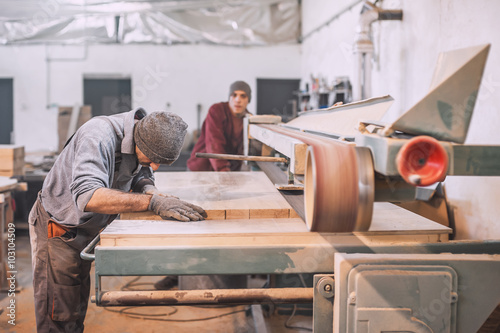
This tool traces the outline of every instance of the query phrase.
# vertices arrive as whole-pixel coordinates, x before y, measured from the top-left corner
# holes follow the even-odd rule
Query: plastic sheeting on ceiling
[[[79,44],[87,42],[98,43],[140,43],[163,44],[188,43],[207,43],[224,45],[245,46],[297,43],[300,35],[300,0],[209,0],[149,1],[63,0],[0,0],[0,44],[52,43]]]

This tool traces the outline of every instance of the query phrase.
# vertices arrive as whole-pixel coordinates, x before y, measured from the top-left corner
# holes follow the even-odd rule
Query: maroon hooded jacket
[[[190,157],[187,162],[188,169],[192,171],[239,171],[243,161],[200,158],[194,157],[197,152],[207,153],[228,154],[232,154],[243,155],[243,118],[238,118],[234,117],[230,109],[228,102],[221,102],[211,106],[203,123],[200,136],[194,147]],[[246,111],[247,115],[250,112]]]

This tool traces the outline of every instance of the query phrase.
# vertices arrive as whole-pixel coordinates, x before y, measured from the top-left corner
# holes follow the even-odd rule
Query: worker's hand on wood
[[[164,219],[168,219],[172,218],[181,221],[185,222],[192,221],[200,221],[207,217],[206,212],[202,208],[198,206],[181,200],[177,198],[171,197],[165,197],[154,194],[152,197],[148,209],[159,215]]]
[[[157,195],[165,197],[175,198],[178,199],[178,197],[165,193],[161,192],[153,185],[145,185],[142,190],[142,194],[143,193],[151,195]]]

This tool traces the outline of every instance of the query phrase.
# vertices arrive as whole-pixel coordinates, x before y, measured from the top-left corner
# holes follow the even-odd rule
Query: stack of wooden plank
[[[24,157],[25,157],[24,146],[18,145],[0,145],[0,176],[12,177],[13,176],[24,175],[24,166],[25,162]]]

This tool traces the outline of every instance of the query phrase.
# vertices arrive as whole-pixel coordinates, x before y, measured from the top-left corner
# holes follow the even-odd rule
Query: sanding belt
[[[306,222],[311,231],[340,232],[351,232],[355,230],[358,212],[358,205],[360,205],[359,192],[358,160],[354,146],[342,143],[335,140],[274,125],[258,125],[281,134],[298,139],[313,149],[316,171],[316,184],[305,184],[306,190],[308,186],[314,186],[314,203],[308,202],[307,193],[305,195]]]

